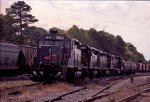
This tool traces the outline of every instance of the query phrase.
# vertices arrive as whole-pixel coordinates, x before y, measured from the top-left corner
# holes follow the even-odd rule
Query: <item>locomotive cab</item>
[[[66,59],[68,57],[69,53],[68,52],[70,43],[69,45],[69,42],[65,41],[67,42],[63,42],[62,40],[58,40],[59,36],[58,39],[56,36],[56,39],[44,41],[40,41],[39,48],[38,47],[39,61],[38,60],[39,64],[53,65],[57,65],[66,64],[65,60],[63,60],[61,59]],[[60,38],[60,39],[64,39],[62,38],[64,37]]]
[[[121,74],[123,70],[122,63],[122,58],[118,56],[114,56],[113,63],[114,74],[117,74],[115,75],[120,74]]]
[[[68,62],[68,58],[70,58],[71,46],[71,40],[66,36],[65,35],[52,33],[53,34],[45,34],[41,36],[38,40],[37,57],[34,64],[32,68],[32,77],[36,77],[37,80],[37,77],[53,77],[51,78],[58,76],[59,71],[60,72],[62,72],[63,69],[62,69],[65,64],[66,66]]]
[[[84,67],[87,68],[85,67],[89,68],[90,66],[91,58],[92,52],[89,46],[87,45],[81,45],[81,64],[83,64],[83,68]]]

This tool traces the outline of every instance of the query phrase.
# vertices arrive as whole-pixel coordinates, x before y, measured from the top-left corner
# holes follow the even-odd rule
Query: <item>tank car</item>
[[[135,74],[137,70],[137,64],[135,62],[131,62],[133,63],[132,68],[132,73]]]
[[[137,64],[134,62],[132,62],[132,72],[130,73],[135,74],[137,70]]]
[[[123,60],[123,73],[125,74],[129,74],[131,71],[131,65],[130,61],[127,61]]]

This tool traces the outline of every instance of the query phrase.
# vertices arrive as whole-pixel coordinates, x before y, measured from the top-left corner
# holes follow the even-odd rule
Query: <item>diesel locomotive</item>
[[[64,78],[73,78],[77,69],[81,66],[81,54],[80,45],[81,45],[78,40],[71,38],[70,38],[65,35],[59,34],[55,34],[54,32],[51,34],[46,34],[41,36],[38,41],[37,56],[35,59],[34,64],[32,67],[32,75],[31,79],[34,80],[38,79],[39,80],[45,78],[43,79],[50,78],[54,78],[59,76],[64,75]]]
[[[81,77],[83,78],[88,77],[92,78],[95,76],[103,76],[109,74],[113,75],[124,74],[134,74],[137,70],[138,64],[135,63],[130,61],[126,61],[120,57],[119,56],[111,55],[105,52],[103,52],[95,48],[89,46],[85,44],[81,44],[78,40],[67,36],[63,34],[59,34],[55,31],[53,31],[49,33],[51,34],[45,34],[43,35],[38,39],[37,56],[34,60],[34,64],[32,66],[32,74],[31,78],[33,81],[42,80],[47,80],[62,77],[66,80],[74,80],[76,75],[79,74],[78,72],[80,72]]]

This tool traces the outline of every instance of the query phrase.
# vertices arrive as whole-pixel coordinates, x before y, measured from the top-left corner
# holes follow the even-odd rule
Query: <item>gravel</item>
[[[52,100],[60,96],[69,92],[71,92],[78,89],[83,88],[81,87],[85,86],[88,88],[80,91],[66,96],[62,97],[62,100],[56,100],[59,102],[77,102],[90,97],[92,95],[96,93],[100,90],[108,85],[110,83],[103,83],[95,84],[96,81],[100,81],[104,79],[101,78],[101,79],[97,79],[89,82],[83,80],[79,80],[82,82],[79,84],[72,84],[63,82],[59,82],[48,85],[42,85],[39,87],[35,88],[31,90],[25,90],[27,91],[21,94],[22,95],[14,96],[8,96],[5,100],[4,98],[4,102],[21,102],[25,101],[34,102],[47,102]],[[130,80],[130,79],[123,80],[119,82],[113,86],[109,89],[103,92],[106,92],[104,93],[110,92],[116,90],[122,89],[122,88],[131,86],[142,83],[149,81],[150,81],[150,76],[145,76],[141,77],[134,77],[134,79],[133,84]],[[113,99],[108,99],[111,101],[113,101]],[[98,102],[99,102],[99,100],[95,100]],[[105,79],[107,79],[106,77]],[[150,102],[149,100],[148,102]]]

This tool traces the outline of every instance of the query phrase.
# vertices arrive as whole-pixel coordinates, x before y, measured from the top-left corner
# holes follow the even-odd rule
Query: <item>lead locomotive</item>
[[[32,67],[32,80],[42,80],[42,79],[46,80],[50,78],[52,79],[54,78],[61,77],[63,74],[64,79],[69,78],[74,78],[75,74],[75,69],[76,71],[78,67],[79,68],[81,60],[80,61],[81,57],[80,43],[76,39],[70,38],[65,35],[59,34],[55,34],[58,32],[53,31],[49,34],[46,34],[40,37],[38,41],[37,56],[35,59],[34,65]]]

